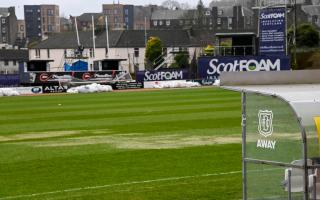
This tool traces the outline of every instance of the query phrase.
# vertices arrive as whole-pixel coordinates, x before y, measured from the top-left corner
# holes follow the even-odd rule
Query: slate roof
[[[218,7],[218,13],[220,9],[221,11],[222,9],[222,14],[217,17],[233,17],[233,6],[221,6],[223,7]]]
[[[94,16],[94,20],[98,20],[99,18],[103,16],[103,14],[101,13],[83,13],[83,14],[77,17],[78,22],[79,21],[86,22],[91,22],[92,20],[92,16]]]
[[[28,61],[29,59],[29,55],[28,50],[24,50],[10,49],[0,49],[0,60],[3,61]]]
[[[307,14],[310,16],[320,16],[320,5],[305,5],[307,6],[302,6],[302,10]]]
[[[60,33],[53,36],[41,42],[33,47],[31,48],[46,49],[72,49],[77,48],[77,40],[76,33],[74,32],[68,32],[64,33]],[[93,47],[92,32],[90,31],[86,31],[82,32],[79,32],[80,43],[86,48],[90,48]],[[115,47],[121,35],[122,31],[110,31],[109,34],[109,39],[110,47]],[[96,40],[95,40],[97,49],[98,48],[105,48],[107,45],[106,35],[105,32],[103,32],[97,35],[96,36]]]
[[[152,13],[151,20],[170,20],[181,19],[185,17],[188,13],[188,11],[186,10],[157,10],[153,12]]]
[[[183,30],[148,30],[147,33],[147,38],[152,37],[159,37],[161,40],[164,47],[190,46],[190,38],[187,31]],[[145,34],[143,30],[132,30],[130,31],[124,31],[117,45],[117,47],[145,47]]]
[[[197,41],[197,39],[192,38],[190,34],[187,30],[147,30],[147,36],[148,38],[153,36],[161,39],[163,46],[170,47],[185,47],[189,46],[194,45],[191,39]],[[109,34],[110,47],[121,48],[132,47],[130,48],[141,47],[139,48],[145,47],[145,35],[144,30],[127,30],[123,31],[110,31]],[[32,47],[32,48],[43,49],[72,49],[77,47],[77,43],[76,34],[73,32],[68,32],[66,33],[60,33],[47,39]],[[85,32],[79,32],[79,35],[81,43],[86,48],[92,48],[93,44],[92,39],[92,31],[87,31]],[[103,32],[96,36],[96,48],[106,48],[106,34],[107,33]]]

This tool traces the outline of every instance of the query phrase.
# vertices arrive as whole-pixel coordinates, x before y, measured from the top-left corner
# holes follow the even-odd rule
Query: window
[[[52,32],[53,30],[52,25],[48,25],[48,32]]]
[[[125,23],[128,23],[129,21],[128,17],[125,17]]]
[[[187,25],[191,24],[190,23],[190,20],[186,20],[185,23]]]
[[[4,63],[5,66],[8,66],[9,65],[9,61],[7,60],[5,60]]]
[[[47,57],[50,58],[50,49],[47,49]]]
[[[160,20],[159,22],[159,26],[162,26],[163,25],[163,21]]]
[[[127,9],[125,9],[125,15],[129,15],[129,10]]]
[[[2,37],[2,40],[4,43],[7,42],[6,37]]]
[[[93,58],[94,56],[94,52],[92,48],[90,48],[89,51],[90,57]]]
[[[221,23],[221,18],[217,18],[217,24],[220,25]]]
[[[168,52],[167,48],[164,47],[162,50],[162,54],[165,56],[167,56],[167,50]]]
[[[206,16],[210,16],[211,14],[211,12],[210,11],[206,11],[205,14]]]
[[[251,17],[250,16],[246,16],[245,18],[247,26],[248,25],[252,24],[251,23]]]
[[[14,60],[13,62],[13,66],[16,66],[17,65],[17,61]]]
[[[38,21],[41,21],[41,19],[42,18],[38,17]]]
[[[53,10],[52,9],[48,9],[47,12],[48,16],[52,16],[53,14]]]
[[[64,49],[64,57],[67,58],[67,51],[68,50]]]
[[[157,26],[157,21],[155,21],[157,20],[153,21],[153,25],[156,26]]]
[[[118,9],[114,9],[114,14],[117,15],[118,13]]]
[[[24,25],[20,25],[20,31],[24,31]]]
[[[170,20],[167,20],[166,22],[166,26],[170,26]]]
[[[2,33],[6,33],[6,27],[3,27],[2,29]]]
[[[35,56],[36,58],[40,58],[40,49],[35,49]]]
[[[223,10],[218,10],[218,16],[221,16],[223,14]]]
[[[4,18],[2,18],[1,22],[2,20],[2,24],[6,23],[6,19]]]
[[[182,21],[184,20],[179,20],[179,24],[182,26],[184,22]]]
[[[228,23],[229,25],[232,24],[232,20],[233,22],[232,18],[228,18]]]
[[[139,57],[139,48],[134,48],[134,55],[135,57]]]

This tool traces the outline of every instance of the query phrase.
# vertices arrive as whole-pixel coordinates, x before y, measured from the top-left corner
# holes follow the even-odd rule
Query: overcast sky
[[[60,15],[68,17],[69,15],[73,15],[77,16],[85,12],[102,12],[102,4],[109,4],[113,3],[113,0],[0,0],[0,7],[4,7],[15,6],[16,8],[16,14],[19,19],[24,19],[23,9],[23,5],[51,4],[55,4],[60,6]],[[156,4],[160,5],[164,0],[120,0],[120,4],[128,4],[141,5]],[[189,5],[194,6],[197,4],[198,0],[192,0],[194,1],[186,0],[176,0],[181,3],[188,2]],[[206,7],[212,0],[202,0]],[[119,0],[115,0],[116,4]]]

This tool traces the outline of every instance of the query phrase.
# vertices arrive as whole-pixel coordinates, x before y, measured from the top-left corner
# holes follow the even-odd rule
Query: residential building
[[[17,20],[17,28],[18,26],[17,31],[17,39],[18,39],[22,40],[26,38],[26,33],[25,20]]]
[[[12,45],[15,43],[17,36],[17,18],[15,14],[15,9],[14,7],[10,7],[8,8],[0,8],[0,43],[6,43]]]
[[[157,10],[153,12],[152,13],[151,19],[151,23],[150,25],[151,29],[159,29],[157,30],[169,29],[173,30],[174,29],[188,29],[192,28],[197,29],[201,29],[212,30],[214,25],[213,22],[212,14],[211,10],[207,9],[204,9],[200,14],[198,10]]]
[[[225,6],[223,7],[213,7],[212,10],[212,14],[214,21],[214,25],[216,32],[225,32],[246,31],[250,30],[251,31],[255,30],[254,16],[254,12],[252,10],[245,7],[239,6]]]
[[[7,49],[0,49],[0,74],[17,74],[19,70],[19,63],[23,62],[23,63],[27,62],[29,58],[28,54],[28,50]]]
[[[67,32],[72,30],[73,29],[73,25],[71,21],[71,19],[68,19],[64,17],[61,17],[60,20],[60,32]]]
[[[31,42],[35,40],[40,40],[45,36],[54,33],[60,32],[59,6],[55,5],[25,5],[24,8],[24,14],[26,29],[26,36],[30,43]]]
[[[124,14],[124,5],[120,4],[103,4],[103,12],[108,18],[108,23],[109,27],[113,30],[124,30],[126,27],[124,19],[125,19]],[[128,17],[130,16],[128,15],[127,15]]]
[[[134,28],[134,6],[132,5],[125,5],[123,6],[124,12],[123,10],[124,24],[124,29],[129,30],[135,29]]]
[[[56,33],[60,32],[60,21],[59,10],[59,6],[57,5],[50,5],[42,4],[44,5],[40,5],[41,11],[42,29],[42,33],[48,35],[53,34],[51,33]]]
[[[142,30],[147,29],[148,31],[151,27],[151,21],[152,13],[159,10],[168,10],[168,9],[161,6],[155,5],[149,5],[145,6],[134,6],[134,30]]]
[[[84,13],[77,17],[77,20],[78,30],[83,31],[92,30],[92,17],[93,15],[95,25],[98,26],[105,26],[105,19],[103,14],[101,13]],[[75,23],[75,17],[71,16],[70,19],[70,20],[74,27]]]
[[[134,6],[134,22],[133,29],[135,30],[139,30],[150,29],[150,23],[151,15],[153,8],[150,6]]]
[[[320,29],[320,5],[306,5],[301,7],[303,11],[307,16],[307,18],[308,22],[313,24],[314,25],[319,29]]]
[[[120,69],[123,70],[132,72],[136,69],[143,70],[145,69],[145,43],[146,39],[144,30],[118,30],[109,32],[109,39],[110,49],[107,49],[106,33],[102,32],[96,36],[96,49],[93,49],[92,33],[88,31],[79,32],[80,42],[84,47],[83,56],[89,64],[89,70],[95,70],[95,63],[100,60],[111,59],[120,59],[126,61],[123,61]],[[29,58],[31,61],[44,60],[54,60],[49,65],[49,71],[64,71],[63,64],[71,62],[77,46],[77,40],[75,34],[72,32],[58,34],[43,41],[30,49],[29,50]],[[161,39],[163,46],[163,50],[167,55],[165,60],[172,63],[174,55],[170,53],[181,49],[186,49],[189,53],[189,55],[194,55],[195,52],[199,54],[203,46],[202,39],[197,39],[198,34],[191,34],[186,30],[147,30],[147,37],[158,37]],[[209,37],[202,37],[203,39]],[[210,37],[212,34],[210,31]]]
[[[25,5],[24,8],[24,16],[26,28],[26,36],[29,41],[37,40],[41,40],[42,36],[42,29],[41,14],[41,10],[40,5]]]

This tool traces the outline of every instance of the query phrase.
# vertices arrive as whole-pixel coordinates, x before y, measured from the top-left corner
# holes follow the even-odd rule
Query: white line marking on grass
[[[237,174],[242,173],[242,171],[233,171],[229,172],[211,174],[207,174],[191,176],[175,177],[166,178],[150,180],[142,181],[135,181],[122,183],[105,185],[97,186],[92,186],[76,188],[73,188],[48,192],[30,194],[13,196],[9,196],[0,198],[0,200],[17,199],[35,197],[49,195],[63,193],[73,192],[85,190],[92,190],[97,189],[114,187],[119,186],[125,186],[130,185],[141,184],[159,182],[170,181],[188,179],[205,177],[218,176]]]

